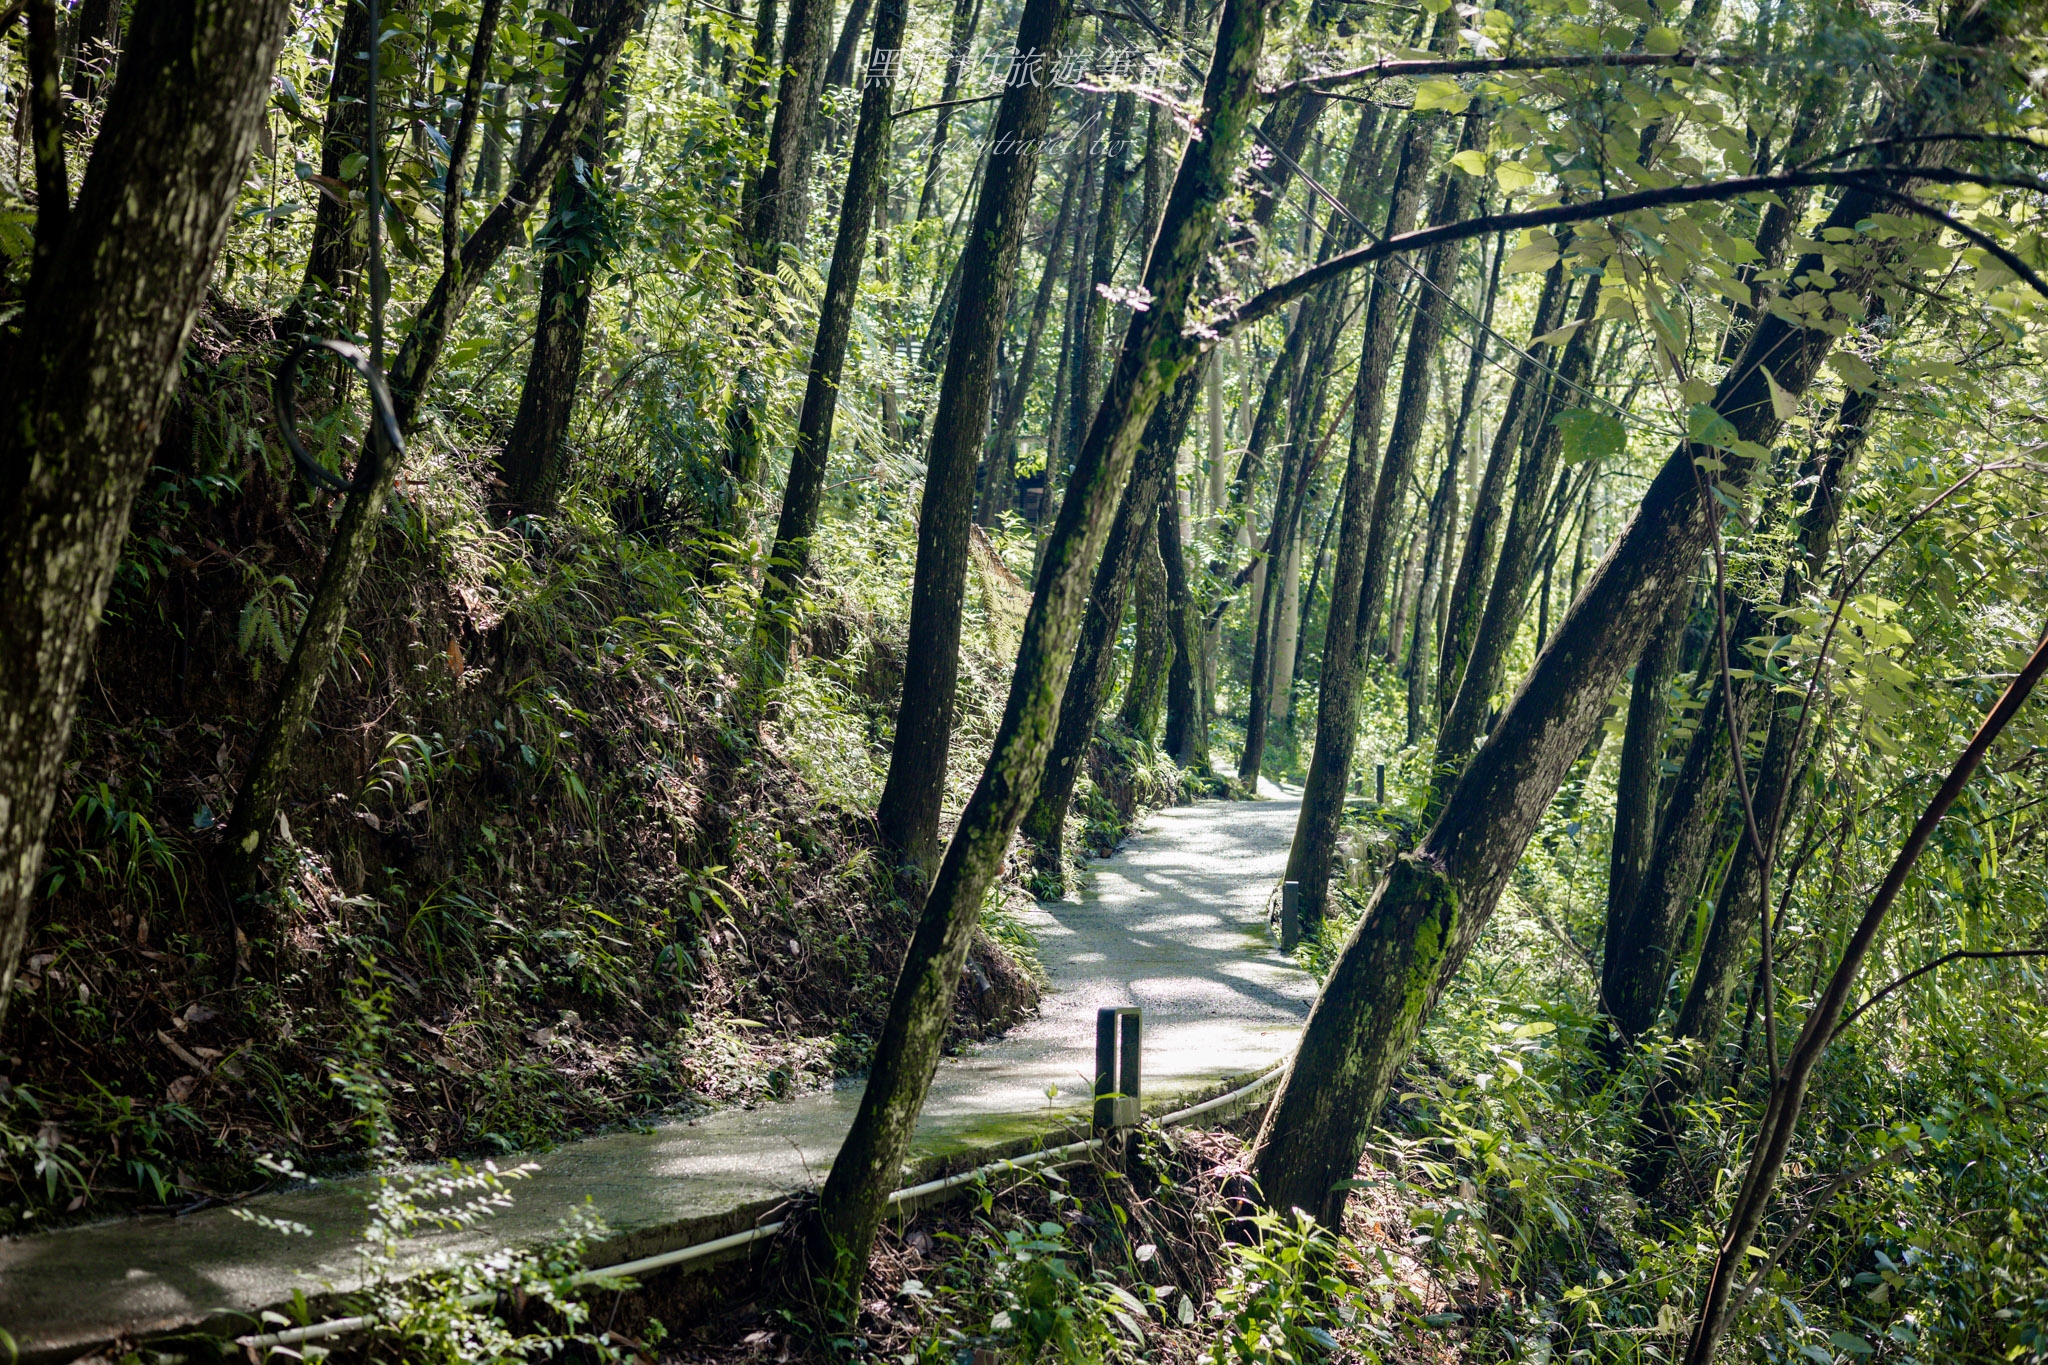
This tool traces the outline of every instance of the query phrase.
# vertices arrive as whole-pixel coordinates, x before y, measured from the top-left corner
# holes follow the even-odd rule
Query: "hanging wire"
[[[388,295],[388,281],[383,263],[381,169],[378,94],[380,81],[381,17],[378,0],[365,0],[368,33],[366,111],[367,135],[366,153],[367,261],[370,295],[369,354],[351,342],[311,337],[296,343],[279,366],[273,382],[273,399],[280,431],[304,480],[313,488],[339,493],[367,492],[379,480],[387,459],[403,458],[404,444],[384,370],[384,312]],[[368,447],[351,480],[338,477],[310,454],[298,434],[295,410],[296,379],[299,366],[311,353],[324,350],[338,357],[364,378],[372,409]],[[336,52],[337,65],[347,56]]]
[[[1514,342],[1477,315],[1451,291],[1445,290],[1409,261],[1397,256],[1391,257],[1426,287],[1442,296],[1481,336],[1489,338],[1560,386],[1588,401],[1609,408],[1621,422],[1663,437],[1682,436],[1681,432],[1634,415],[1608,398],[1563,375],[1559,369]],[[1257,125],[1250,129],[1256,141],[1374,245],[1381,240],[1346,204],[1296,162]],[[1159,41],[1179,48],[1182,68],[1199,80],[1206,76],[1186,54],[1198,50],[1146,14],[1139,0],[1119,0],[1130,15]],[[1469,340],[1460,334],[1456,339],[1469,349],[1477,349],[1485,361],[1506,375],[1514,372],[1504,359],[1492,356],[1485,340]],[[1319,146],[1328,147],[1320,135],[1312,134]]]

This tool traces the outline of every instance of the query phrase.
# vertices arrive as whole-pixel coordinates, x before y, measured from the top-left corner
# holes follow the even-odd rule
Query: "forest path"
[[[1027,1150],[1088,1121],[1096,1008],[1134,1003],[1144,1009],[1143,1088],[1146,1111],[1165,1112],[1231,1088],[1290,1054],[1316,990],[1313,979],[1276,951],[1263,908],[1284,867],[1298,809],[1297,796],[1262,781],[1260,802],[1205,802],[1157,811],[1114,857],[1091,865],[1075,898],[1036,906],[1029,917],[1050,982],[1039,1013],[1001,1038],[942,1062],[920,1121],[910,1179],[921,1179]],[[181,1327],[356,1283],[361,1182],[346,1182],[248,1200],[248,1210],[308,1225],[313,1237],[281,1237],[214,1207],[179,1219],[133,1218],[0,1242],[0,1320],[31,1361],[68,1359],[112,1337]],[[470,1231],[434,1240],[454,1251],[537,1243],[585,1198],[613,1234],[594,1258],[599,1265],[652,1255],[749,1226],[782,1198],[821,1179],[858,1106],[858,1080],[797,1099],[578,1141],[538,1156],[539,1174],[514,1186],[515,1205]]]

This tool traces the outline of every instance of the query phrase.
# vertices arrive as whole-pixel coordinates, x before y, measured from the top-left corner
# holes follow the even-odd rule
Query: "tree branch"
[[[1998,950],[1958,950],[1945,954],[1898,978],[1885,986],[1843,1017],[1829,1036],[1829,1043],[1833,1042],[1865,1012],[1913,981],[1952,961],[1963,960],[1991,960],[2048,956],[2048,946],[2022,949]]]
[[[461,243],[460,223],[463,194],[464,166],[476,123],[483,85],[492,53],[502,0],[484,0],[465,81],[457,127],[450,142],[445,173],[441,228],[444,270],[455,262]]]
[[[1265,290],[1211,322],[1190,325],[1210,345],[1270,315],[1323,283],[1380,260],[1496,232],[1552,227],[1637,212],[1822,186],[1853,186],[1878,194],[1921,216],[1934,219],[1985,250],[2048,299],[2048,285],[2026,263],[1984,233],[1912,197],[1878,182],[1882,179],[1913,180],[2048,192],[2048,183],[2036,178],[1990,175],[1930,165],[1903,165],[1845,170],[1801,170],[1668,187],[1483,216],[1425,228],[1374,242],[1334,257]]]
[[[1488,58],[1414,59],[1385,59],[1359,67],[1294,80],[1262,90],[1261,98],[1270,102],[1298,92],[1325,93],[1340,86],[1375,80],[1437,75],[1487,74],[1524,71],[1671,66],[1690,67],[1697,64],[1724,65],[1750,60],[1749,56],[1709,55],[1682,53],[1663,55],[1633,52],[1605,52],[1574,55],[1535,55]]]

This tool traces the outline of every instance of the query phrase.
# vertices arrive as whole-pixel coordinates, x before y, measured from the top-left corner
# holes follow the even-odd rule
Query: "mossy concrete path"
[[[1030,912],[1050,984],[1039,1013],[1000,1039],[943,1062],[920,1121],[916,1156],[905,1183],[1027,1150],[1087,1122],[1097,1007],[1136,1004],[1144,1009],[1143,1086],[1146,1111],[1164,1112],[1226,1090],[1288,1055],[1315,993],[1312,979],[1279,954],[1266,928],[1265,907],[1284,865],[1298,810],[1294,794],[1262,784],[1263,801],[1202,803],[1158,811],[1115,857],[1092,865],[1075,896]],[[210,1323],[216,1331],[304,1290],[310,1298],[357,1283],[362,1185],[358,1181],[283,1192],[248,1201],[247,1210],[307,1225],[314,1235],[282,1237],[215,1207],[180,1218],[132,1218],[0,1242],[0,1321],[30,1360],[65,1360],[110,1339]],[[595,1263],[609,1264],[686,1246],[751,1226],[785,1197],[821,1179],[857,1108],[859,1081],[792,1100],[583,1140],[538,1155],[539,1174],[514,1186],[515,1205],[475,1229],[444,1240],[451,1251],[534,1243],[548,1236],[565,1213],[586,1201],[612,1232]]]

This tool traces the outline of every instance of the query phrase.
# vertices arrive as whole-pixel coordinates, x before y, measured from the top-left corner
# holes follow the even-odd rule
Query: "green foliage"
[[[1288,1218],[1268,1212],[1256,1216],[1247,1242],[1226,1243],[1227,1271],[1208,1312],[1216,1332],[1208,1354],[1215,1365],[1273,1361],[1290,1365],[1323,1360],[1340,1345],[1325,1325],[1338,1318],[1347,1323],[1357,1319],[1361,1300],[1358,1289],[1336,1274],[1339,1243],[1299,1209]]]

